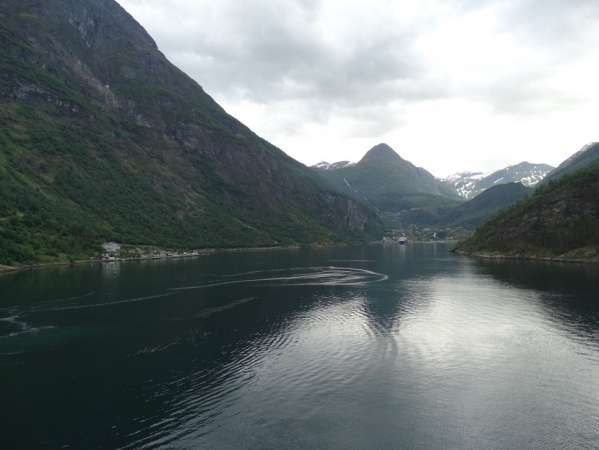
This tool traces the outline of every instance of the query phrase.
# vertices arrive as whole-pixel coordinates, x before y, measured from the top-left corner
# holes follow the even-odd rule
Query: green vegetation
[[[9,0],[4,6],[0,30],[0,266],[90,258],[105,240],[177,250],[208,248],[302,245],[333,242],[364,242],[380,232],[381,226],[371,209],[353,205],[313,173],[230,117],[194,82],[168,62],[142,28],[131,20],[117,4],[88,0],[74,3],[63,0],[50,0],[44,3]]]
[[[457,250],[469,253],[497,253],[511,255],[540,256],[555,256],[576,257],[576,255],[596,256],[599,248],[599,162],[576,171],[568,173],[557,180],[553,180],[539,187],[530,199],[524,199],[494,216],[476,231],[472,237],[458,244]]]
[[[39,116],[47,104],[37,108],[20,104],[4,104],[0,134],[0,232],[0,264],[30,263],[87,258],[96,251],[98,244],[105,240],[136,244],[146,244],[178,249],[285,245],[360,239],[360,233],[347,230],[332,230],[308,215],[285,204],[265,215],[260,211],[237,208],[234,202],[219,201],[219,193],[225,191],[242,199],[253,196],[246,186],[235,184],[229,185],[213,174],[202,183],[191,179],[196,185],[183,189],[172,184],[173,179],[161,172],[165,170],[156,154],[153,159],[119,128],[112,129],[121,139],[105,139],[102,129],[94,131],[85,121],[64,120],[46,115],[42,121]],[[123,152],[140,152],[144,163],[134,168],[119,153],[119,146]],[[312,193],[306,197],[316,205],[325,202]],[[136,128],[130,122],[124,128]],[[181,197],[182,191],[188,198]]]
[[[572,157],[560,164],[556,169],[549,173],[541,183],[543,185],[558,179],[564,175],[584,168],[595,163],[599,162],[599,143],[593,143],[586,147],[583,151],[576,154]]]
[[[421,227],[432,227],[436,229],[445,228],[463,228],[467,230],[473,230],[484,223],[487,219],[500,210],[533,193],[534,189],[525,187],[520,183],[508,183],[495,186],[484,191],[469,201],[450,207],[426,207],[416,208],[396,213],[388,213],[384,215],[387,221],[400,228],[412,225],[417,225]]]
[[[395,151],[385,144],[379,144],[369,151],[360,162],[353,166],[332,170],[312,169],[318,174],[342,192],[365,204],[370,204],[382,212],[395,212],[423,207],[451,207],[460,204],[462,200],[454,189],[441,182],[424,169],[416,167],[408,161],[402,159]]]
[[[474,198],[450,211],[441,218],[441,223],[447,226],[459,227],[460,226],[472,230],[481,225],[496,212],[512,204],[533,194],[535,190],[527,187],[520,183],[505,183],[507,184],[497,185],[486,190]]]

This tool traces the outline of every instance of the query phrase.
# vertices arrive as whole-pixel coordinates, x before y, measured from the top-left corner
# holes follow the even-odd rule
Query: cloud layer
[[[516,163],[526,148],[547,134],[542,131],[563,122],[568,132],[548,138],[556,147],[544,160],[544,154],[530,150],[530,159],[557,164],[595,133],[582,117],[598,112],[599,94],[596,81],[599,70],[599,3],[595,0],[418,0],[414,1],[252,0],[245,1],[121,0],[121,4],[149,31],[168,58],[202,85],[206,91],[234,115],[299,160],[309,164],[321,159],[356,159],[373,145],[385,140],[404,156],[438,174],[455,169],[491,169],[491,164]],[[486,137],[503,140],[481,156],[481,141]],[[520,141],[501,138],[502,134],[522,134]],[[475,128],[476,140],[466,136]],[[515,147],[513,156],[505,147]]]

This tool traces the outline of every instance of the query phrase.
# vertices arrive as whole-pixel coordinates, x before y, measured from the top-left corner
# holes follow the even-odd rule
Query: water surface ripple
[[[348,247],[214,255],[192,259],[48,269],[0,277],[0,433],[7,448],[234,449],[514,449],[599,449],[599,267],[538,262],[478,261],[452,256],[444,245],[429,245]]]

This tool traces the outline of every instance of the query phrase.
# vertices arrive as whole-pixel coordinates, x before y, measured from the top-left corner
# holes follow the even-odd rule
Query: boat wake
[[[260,285],[277,286],[362,286],[372,283],[386,280],[389,276],[364,269],[352,268],[334,267],[295,268],[284,270],[288,273],[283,276],[281,274],[282,270],[264,271],[258,271],[229,276],[227,278],[244,277],[240,279],[231,279],[226,281],[205,283],[192,286],[172,288],[171,291],[176,291],[207,288],[235,284],[250,284],[259,283]],[[251,274],[254,275],[263,275],[256,278],[250,278],[246,276]]]
[[[35,327],[21,320],[19,316],[11,316],[4,318],[0,318],[0,339],[13,337],[25,333],[36,333],[43,330],[55,328],[50,326]]]

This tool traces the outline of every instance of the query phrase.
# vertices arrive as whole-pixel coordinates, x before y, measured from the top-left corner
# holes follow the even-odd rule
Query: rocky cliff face
[[[354,201],[346,197],[337,195],[328,195],[327,199],[330,205],[341,214],[343,223],[350,228],[363,230],[366,224],[373,221],[374,218],[372,212],[369,212]],[[330,219],[334,221],[335,217],[331,216]]]
[[[6,144],[0,153],[0,171],[6,171],[5,185],[21,184],[31,190],[44,189],[68,210],[73,202],[114,239],[148,239],[149,243],[169,242],[174,222],[188,231],[175,240],[181,245],[268,245],[274,242],[305,243],[330,239],[339,240],[368,238],[362,231],[379,225],[375,214],[342,195],[301,164],[261,138],[223,110],[202,88],[168,61],[145,30],[113,0],[5,0],[0,5],[0,95]],[[151,216],[152,226],[141,220],[137,232],[125,232],[125,221],[118,226],[110,217]],[[5,200],[0,209],[17,214],[23,207]],[[104,197],[113,198],[113,205],[107,207]],[[154,205],[143,214],[137,208]],[[221,239],[225,229],[228,238]]]

